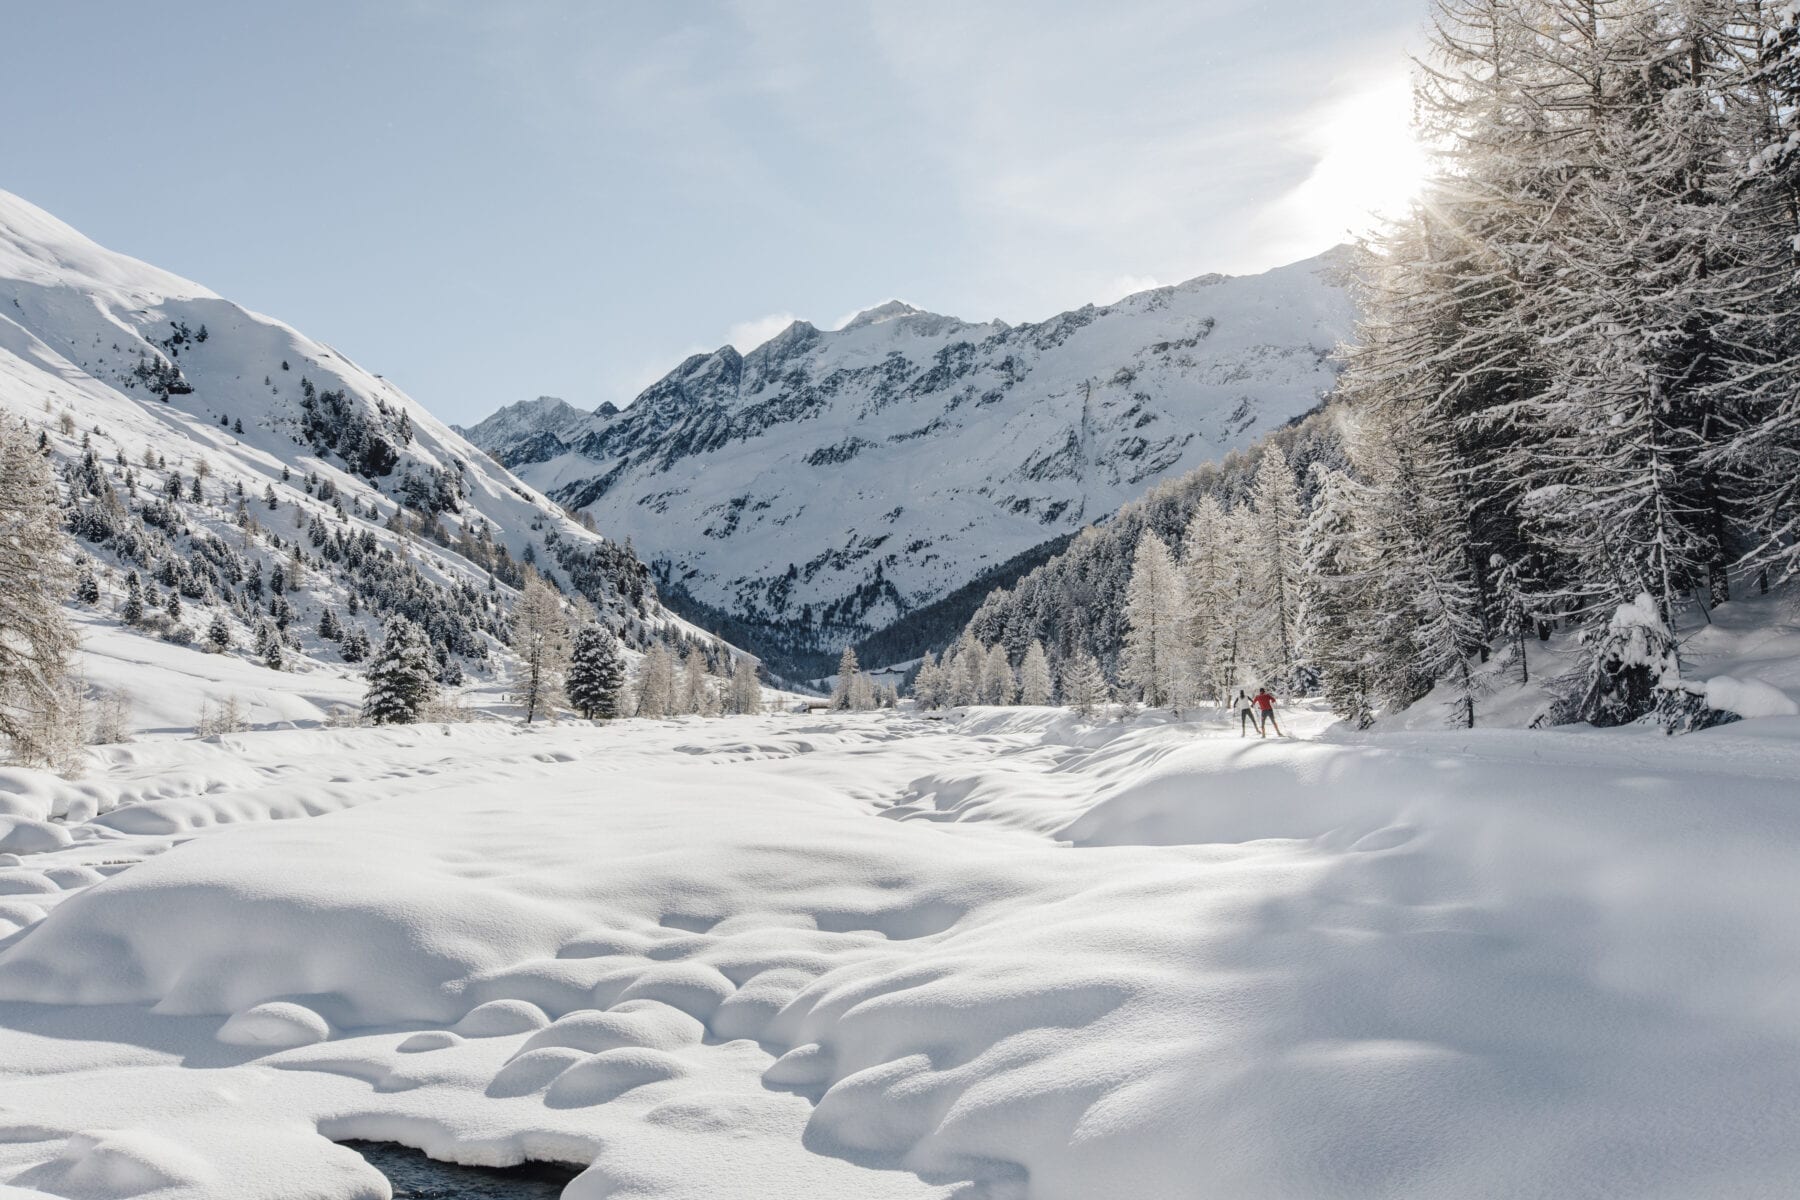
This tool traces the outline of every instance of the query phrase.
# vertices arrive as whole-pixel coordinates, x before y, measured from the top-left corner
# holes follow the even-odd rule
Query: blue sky
[[[1406,141],[1405,54],[1418,40],[1425,0],[1111,0],[1107,3],[589,2],[582,0],[390,0],[287,2],[12,0],[0,46],[0,183],[108,245],[189,277],[336,345],[449,419],[467,423],[510,401],[552,393],[584,407],[626,400],[692,350],[754,344],[797,314],[826,327],[889,297],[974,319],[1026,320],[1209,271],[1255,271],[1325,249],[1417,174]]]

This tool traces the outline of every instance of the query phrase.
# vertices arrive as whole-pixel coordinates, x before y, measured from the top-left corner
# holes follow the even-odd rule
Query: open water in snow
[[[349,1141],[344,1144],[358,1152],[390,1180],[396,1200],[558,1200],[566,1184],[581,1172],[579,1168],[557,1164],[531,1162],[510,1168],[472,1167],[437,1161],[412,1148],[386,1142]]]

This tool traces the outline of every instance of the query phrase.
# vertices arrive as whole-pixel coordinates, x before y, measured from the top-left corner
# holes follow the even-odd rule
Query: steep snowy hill
[[[21,198],[0,191],[0,415],[24,422],[59,468],[73,531],[95,582],[86,603],[101,614],[123,611],[135,578],[145,613],[130,624],[175,641],[204,637],[220,621],[227,648],[266,650],[270,624],[300,670],[357,658],[355,631],[378,637],[380,618],[401,611],[427,627],[446,677],[492,673],[511,593],[528,562],[589,601],[632,641],[672,624],[686,637],[699,634],[660,608],[643,565],[621,544],[604,539],[504,471],[401,391],[332,348],[189,281],[103,248]]]
[[[542,400],[511,406],[469,430],[469,437],[548,495],[636,544],[675,589],[731,616],[775,653],[827,650],[858,640],[1019,554],[1109,513],[1153,483],[1218,457],[1317,404],[1336,379],[1329,354],[1351,327],[1352,312],[1335,253],[1252,277],[1208,276],[1025,325],[973,324],[890,301],[829,332],[800,321],[745,356],[728,347],[691,358],[621,411],[601,411],[573,425],[567,407]]]

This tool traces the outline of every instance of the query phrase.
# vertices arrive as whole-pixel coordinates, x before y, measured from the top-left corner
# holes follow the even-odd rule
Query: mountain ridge
[[[1336,382],[1331,355],[1354,321],[1339,250],[1252,276],[1206,275],[1029,323],[969,322],[890,299],[830,331],[798,320],[746,354],[730,346],[689,356],[624,408],[576,423],[561,409],[537,421],[529,402],[504,408],[466,430],[471,440],[556,501],[633,540],[660,577],[707,610],[733,613],[742,628],[758,630],[759,654],[809,657],[855,643],[949,594],[989,569],[1104,516],[1157,481],[1213,460],[1318,404]]]

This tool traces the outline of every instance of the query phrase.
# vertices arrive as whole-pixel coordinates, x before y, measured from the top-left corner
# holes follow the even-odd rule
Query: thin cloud
[[[747,353],[771,339],[792,324],[797,318],[791,312],[780,312],[733,324],[727,332],[726,341],[741,353]]]

